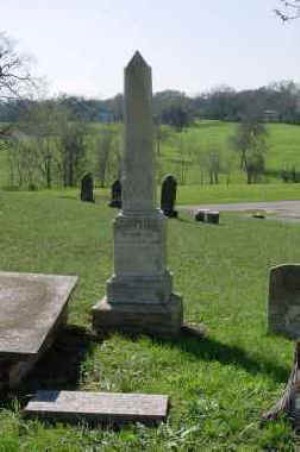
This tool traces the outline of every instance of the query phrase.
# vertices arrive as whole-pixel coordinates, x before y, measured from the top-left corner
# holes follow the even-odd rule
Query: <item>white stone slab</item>
[[[73,276],[49,275],[42,274],[22,273],[0,272],[0,359],[12,358],[17,359],[37,355],[55,326],[64,312],[71,293],[75,286],[78,278]]]
[[[168,408],[168,396],[162,395],[129,394],[121,393],[107,393],[67,391],[38,391],[34,399],[28,403],[24,410],[24,414],[32,417],[36,416],[58,420],[62,418],[70,421],[79,420],[106,422],[125,422],[132,421],[145,423],[163,421],[166,419]]]

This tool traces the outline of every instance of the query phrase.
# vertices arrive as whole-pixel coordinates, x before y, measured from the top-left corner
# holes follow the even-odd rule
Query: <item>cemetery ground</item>
[[[190,216],[181,212],[178,220],[168,220],[168,243],[169,267],[175,274],[175,290],[184,295],[184,309],[185,323],[206,325],[206,336],[185,336],[175,340],[156,340],[145,337],[133,338],[115,334],[107,338],[95,338],[91,332],[90,307],[105,294],[106,279],[112,274],[112,222],[117,210],[108,208],[106,196],[99,193],[94,204],[80,202],[78,190],[52,191],[45,192],[0,192],[0,267],[2,271],[53,273],[80,276],[79,285],[70,303],[69,325],[18,390],[0,398],[0,451],[11,451],[152,450],[258,450],[265,449],[292,450],[295,438],[290,426],[284,419],[260,428],[260,417],[279,397],[287,382],[293,359],[293,342],[267,334],[266,312],[269,267],[287,262],[299,262],[300,236],[300,223],[265,222],[235,214],[222,214],[219,226],[199,224]],[[166,394],[170,395],[171,405],[167,423],[154,427],[131,425],[120,429],[76,427],[62,424],[49,424],[22,419],[21,408],[36,389],[78,389],[90,391],[135,392]],[[208,201],[221,202],[218,197]]]

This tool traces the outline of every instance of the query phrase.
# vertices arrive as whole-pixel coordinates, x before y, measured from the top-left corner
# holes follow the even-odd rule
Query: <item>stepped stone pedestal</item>
[[[166,267],[166,219],[160,210],[156,208],[156,201],[155,197],[156,187],[154,171],[154,153],[153,142],[151,70],[137,51],[125,71],[125,145],[122,172],[122,210],[115,220],[113,225],[114,237],[114,272],[107,284],[107,296],[92,308],[93,328],[100,333],[111,330],[118,330],[130,333],[144,333],[152,335],[173,336],[179,334],[182,323],[182,299],[172,291],[172,276]]]

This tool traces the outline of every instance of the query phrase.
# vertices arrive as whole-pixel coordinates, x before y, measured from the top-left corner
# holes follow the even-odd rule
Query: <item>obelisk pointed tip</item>
[[[148,65],[144,59],[139,51],[137,50],[134,54],[132,58],[129,62],[127,66],[127,68],[134,66],[148,66]]]

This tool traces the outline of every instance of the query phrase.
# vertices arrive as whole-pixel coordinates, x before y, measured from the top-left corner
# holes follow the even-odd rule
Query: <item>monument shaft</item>
[[[166,336],[178,335],[182,322],[182,307],[181,298],[172,293],[172,277],[166,266],[166,219],[160,210],[156,208],[154,155],[153,140],[151,69],[137,51],[125,70],[125,129],[122,174],[122,210],[114,222],[114,272],[107,284],[107,296],[93,308],[93,326],[98,331],[117,329],[130,332],[156,334]]]
[[[141,212],[144,214],[155,209],[154,155],[153,148],[153,134],[152,111],[151,101],[152,99],[152,90],[151,69],[145,62],[139,53],[137,52],[125,70],[125,137],[124,141],[125,146],[123,163],[122,186],[124,187],[123,194],[123,210],[124,214],[136,213]]]

